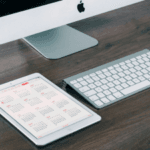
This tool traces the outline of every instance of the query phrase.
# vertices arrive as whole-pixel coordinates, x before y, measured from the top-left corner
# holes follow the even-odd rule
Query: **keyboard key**
[[[102,93],[98,93],[97,95],[101,98],[105,97],[106,96]]]
[[[94,84],[89,84],[88,86],[92,89],[96,87]]]
[[[120,66],[117,64],[113,66],[116,68]]]
[[[132,61],[136,61],[136,58],[131,58],[133,59],[129,59]]]
[[[82,78],[86,79],[91,78],[87,75]]]
[[[85,85],[89,84],[85,81],[81,81],[80,84]]]
[[[110,70],[115,69],[112,67],[113,66],[107,68]]]
[[[123,88],[119,85],[115,87],[117,90],[122,90]]]
[[[119,72],[122,72],[123,70],[119,67],[115,69]]]
[[[96,105],[101,106],[104,104],[99,100],[98,100],[94,102]]]
[[[100,99],[96,96],[96,95],[94,95],[88,98],[93,101]]]
[[[73,85],[77,88],[79,88],[83,86],[79,83],[77,83]]]
[[[140,56],[144,57],[148,57],[147,56],[146,54],[144,54]]]
[[[121,84],[121,86],[125,88],[129,87],[130,86],[125,83]]]
[[[132,64],[134,64],[136,66],[140,64],[136,61],[132,62]]]
[[[136,78],[138,76],[136,74],[132,74],[130,75],[132,78]]]
[[[112,83],[111,83],[106,84],[110,87],[114,87],[115,85]]]
[[[125,65],[121,66],[121,68],[124,68],[122,69],[127,70],[129,68]]]
[[[124,95],[126,95],[136,91],[145,87],[146,87],[150,85],[150,82],[147,80],[146,80],[142,82],[134,85],[128,88],[121,91]]]
[[[133,79],[129,76],[126,76],[125,78],[126,80],[130,80]]]
[[[114,88],[112,88],[109,90],[113,93],[117,92],[118,91]]]
[[[104,73],[104,74],[109,77],[109,76],[113,75],[111,73],[107,72]]]
[[[150,71],[150,67],[149,67],[145,69],[148,69],[146,70]]]
[[[97,76],[95,75],[97,74],[93,73],[89,75],[92,77]]]
[[[131,70],[129,71],[133,73],[137,71],[133,68],[128,69]]]
[[[96,74],[98,75],[102,73],[101,71],[97,71]]]
[[[102,79],[106,78],[107,77],[103,74],[99,74],[98,76]]]
[[[138,59],[139,59],[143,58],[140,56],[135,57]]]
[[[69,83],[73,84],[78,83],[76,82],[78,81],[74,80]]]
[[[127,66],[131,68],[134,67],[131,63],[128,63]]]
[[[137,79],[133,79],[133,80],[135,83],[139,83],[141,81]]]
[[[148,62],[144,63],[148,66],[150,66],[150,62]]]
[[[134,68],[139,71],[139,70],[143,69],[141,67],[137,66]]]
[[[115,80],[111,77],[105,78],[109,81],[111,81]]]
[[[130,63],[131,61],[130,60],[126,60],[125,63]]]
[[[110,95],[111,93],[107,90],[103,92],[105,95]]]
[[[117,85],[122,84],[117,80],[113,81],[114,84]]]
[[[149,59],[148,58],[144,58],[142,59],[146,62],[149,62]]]
[[[116,98],[119,98],[124,96],[119,92],[117,92],[113,94]]]
[[[123,73],[119,73],[117,74],[121,77],[124,77],[126,75]]]
[[[96,81],[100,80],[100,78],[96,76],[92,77],[92,79]]]
[[[141,72],[144,72],[142,73],[147,74],[149,72],[145,69],[141,70]]]
[[[119,63],[121,66],[126,65],[124,64],[126,63],[123,62]]]
[[[90,78],[89,77],[86,81],[89,83],[93,83],[94,81]]]
[[[94,89],[98,92],[102,92],[104,90],[99,87],[98,87]]]
[[[114,96],[110,95],[106,97],[108,98],[108,99],[112,101],[116,100],[116,98]]]
[[[109,82],[105,79],[104,79],[100,81],[104,84],[108,83]]]
[[[107,69],[103,69],[102,72],[104,72],[104,73],[108,71]]]
[[[88,97],[96,94],[97,92],[95,90],[92,90],[85,92],[84,95],[88,96]]]
[[[126,82],[131,86],[134,85],[134,82],[130,81]]]
[[[119,81],[123,83],[127,81],[123,78],[120,78]]]
[[[150,55],[150,52],[147,52],[147,55]]]
[[[81,82],[82,80],[83,82],[83,78],[78,78],[77,81]]]
[[[118,72],[114,70],[114,69],[110,71],[112,74],[116,74]]]
[[[138,71],[135,73],[139,76],[143,75],[144,74],[139,71]]]
[[[86,86],[83,87],[78,89],[82,92],[85,92],[89,90],[90,90],[90,88]]]
[[[102,83],[98,81],[94,83],[95,85],[100,86],[102,85]]]
[[[127,75],[131,74],[131,72],[127,70],[123,72]]]
[[[104,89],[104,90],[108,89],[108,86],[107,85],[104,85],[100,87]]]
[[[150,75],[146,74],[143,76],[148,79],[150,79]]]
[[[117,75],[116,75],[111,76],[115,79],[119,79],[120,77]]]
[[[141,81],[144,81],[145,79],[145,78],[141,76],[137,78]]]
[[[110,102],[107,98],[103,98],[100,100],[104,103],[109,103]]]
[[[145,68],[146,68],[148,67],[144,64],[141,64],[140,67],[144,69]]]
[[[136,60],[140,63],[144,63],[145,62],[141,59]]]

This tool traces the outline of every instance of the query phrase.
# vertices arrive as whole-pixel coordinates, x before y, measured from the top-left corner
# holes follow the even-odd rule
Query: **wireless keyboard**
[[[106,106],[116,102],[124,98],[134,94],[150,87],[150,51],[147,49],[141,51],[125,57],[114,61],[95,68],[87,71],[65,79],[64,78],[64,82],[70,86],[75,90],[81,95],[96,108],[102,108]]]

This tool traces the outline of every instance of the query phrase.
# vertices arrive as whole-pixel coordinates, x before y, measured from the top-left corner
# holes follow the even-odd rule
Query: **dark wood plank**
[[[62,80],[68,77],[120,58],[147,48],[150,48],[150,2],[149,0],[129,6],[93,17],[74,23],[69,25],[99,40],[99,45],[81,52],[56,60],[47,60],[37,52],[23,40],[19,40],[2,45],[0,45],[0,84],[7,82],[32,73],[38,72],[42,74],[57,85],[62,88]],[[97,113],[102,116],[102,121],[96,124],[63,138],[43,147],[37,147],[1,116],[0,117],[0,150],[33,150],[37,149],[48,150],[48,149],[55,150],[71,150],[75,149],[88,150],[96,150],[100,149],[105,150],[131,150],[147,150],[150,146],[150,99],[149,101],[150,93],[150,88],[105,108],[98,110],[95,109],[78,94],[70,88],[67,88],[66,91]]]

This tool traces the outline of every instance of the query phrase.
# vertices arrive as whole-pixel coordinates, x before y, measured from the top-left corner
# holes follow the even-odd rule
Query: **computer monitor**
[[[28,0],[22,1],[24,0],[0,0],[0,44],[6,43],[10,41],[16,40],[22,38],[37,50],[44,56],[47,58],[55,59],[60,58],[96,45],[99,44],[97,40],[66,25],[67,24],[100,14],[109,11],[122,7],[139,2],[144,0],[38,0],[34,1]]]

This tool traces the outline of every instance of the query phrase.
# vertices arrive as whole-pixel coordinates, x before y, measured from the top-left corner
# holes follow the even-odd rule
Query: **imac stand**
[[[81,51],[86,49],[97,45],[98,43],[99,42],[95,39],[81,32],[66,25],[64,26],[63,26],[40,33],[24,38],[24,40],[37,50],[40,53],[45,57],[49,59],[56,59],[61,58],[74,53]]]

